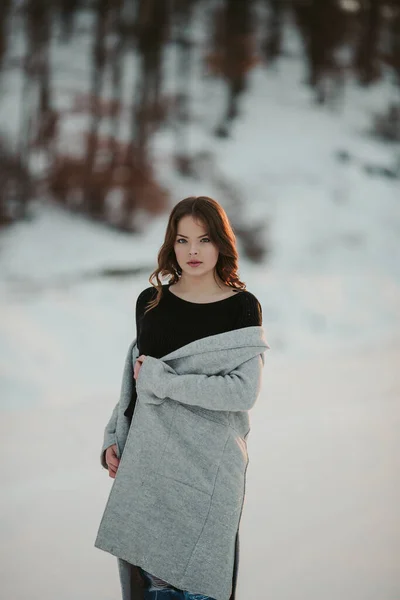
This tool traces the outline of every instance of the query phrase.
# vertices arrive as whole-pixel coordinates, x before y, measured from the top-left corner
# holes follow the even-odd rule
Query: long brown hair
[[[174,249],[179,220],[184,216],[189,215],[205,224],[211,240],[218,248],[219,254],[214,273],[214,278],[216,273],[223,282],[233,288],[245,290],[247,286],[238,278],[238,253],[236,247],[236,237],[223,207],[215,200],[206,196],[191,196],[180,201],[174,206],[169,217],[164,240],[157,257],[159,267],[149,276],[149,283],[158,290],[156,297],[148,303],[145,313],[157,306],[162,296],[162,285],[159,275],[163,277],[170,275],[169,284],[173,284],[178,281],[182,272],[177,262]],[[152,283],[155,278],[156,284]]]

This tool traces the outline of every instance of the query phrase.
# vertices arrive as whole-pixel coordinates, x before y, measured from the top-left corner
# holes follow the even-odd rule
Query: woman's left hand
[[[140,369],[143,362],[147,355],[143,355],[143,354],[136,359],[134,367],[134,379],[137,380]]]

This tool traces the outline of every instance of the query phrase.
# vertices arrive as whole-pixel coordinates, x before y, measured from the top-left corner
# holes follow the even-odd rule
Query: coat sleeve
[[[125,359],[120,394],[120,398],[114,408],[104,431],[104,436],[100,459],[101,464],[106,470],[108,467],[105,458],[105,452],[110,445],[117,444],[117,455],[119,458],[119,451],[116,432],[117,432],[118,418],[125,418],[124,415],[119,414],[121,410],[124,411],[127,407],[132,397],[134,387],[133,372],[133,360],[138,356],[138,349],[136,348],[134,355],[132,353],[137,342],[137,338],[135,338],[130,345]]]
[[[138,394],[144,390],[143,402],[153,404],[160,404],[167,398],[175,400],[184,404],[193,405],[212,410],[223,411],[247,411],[253,407],[261,389],[262,371],[264,363],[262,354],[258,354],[240,365],[225,375],[187,374],[178,374],[167,364],[161,360],[147,355],[140,369],[136,384]]]
[[[103,444],[101,452],[101,464],[105,469],[109,469],[105,460],[105,453],[108,447],[116,443],[116,428],[118,416],[119,408],[119,401],[114,408],[110,418],[105,428]]]

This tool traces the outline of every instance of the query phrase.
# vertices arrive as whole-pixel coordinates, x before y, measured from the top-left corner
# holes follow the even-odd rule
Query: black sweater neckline
[[[180,302],[196,306],[208,306],[213,305],[231,300],[233,298],[240,295],[241,294],[237,293],[243,290],[237,290],[239,291],[233,294],[233,295],[223,299],[214,301],[212,302],[194,302],[183,299],[176,295],[172,292],[169,289],[172,284],[171,285],[170,283],[165,285],[166,292],[168,293],[169,297],[171,297],[175,298]]]

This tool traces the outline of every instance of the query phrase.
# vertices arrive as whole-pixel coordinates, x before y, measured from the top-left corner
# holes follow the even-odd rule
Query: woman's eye
[[[185,242],[186,240],[182,238],[180,238],[176,241],[179,242]],[[209,243],[210,239],[207,237],[203,238],[202,237],[201,241],[207,240]]]

